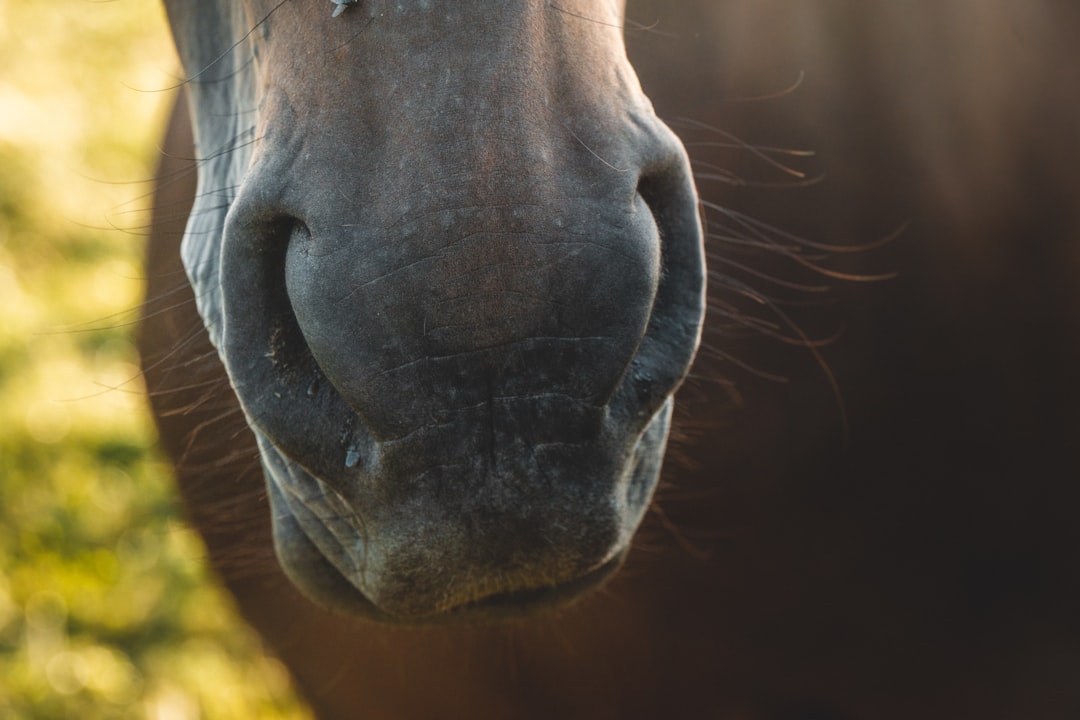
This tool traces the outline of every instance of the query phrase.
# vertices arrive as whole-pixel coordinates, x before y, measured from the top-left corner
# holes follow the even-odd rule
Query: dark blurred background
[[[1080,527],[1075,518],[1080,499],[1080,206],[1080,5],[1058,0],[741,0],[680,4],[641,0],[631,16],[644,28],[628,34],[646,91],[687,142],[708,209],[711,314],[704,346],[677,413],[683,435],[668,460],[685,455],[699,470],[674,474],[658,498],[684,536],[710,550],[723,592],[712,608],[734,659],[715,676],[786,718],[908,717],[1059,718],[1080,716]],[[696,514],[678,483],[695,474],[715,502]],[[828,340],[812,352],[798,346],[807,338]],[[711,508],[727,508],[719,523]]]

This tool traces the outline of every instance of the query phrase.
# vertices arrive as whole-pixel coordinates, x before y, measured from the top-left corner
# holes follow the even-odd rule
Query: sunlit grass
[[[159,3],[142,0],[43,2],[39,0],[4,0],[0,10],[0,206],[0,718],[156,718],[292,718],[309,716],[292,696],[287,677],[240,622],[206,570],[200,541],[180,520],[168,466],[159,459],[138,372],[131,325],[141,294],[142,213],[177,66]]]

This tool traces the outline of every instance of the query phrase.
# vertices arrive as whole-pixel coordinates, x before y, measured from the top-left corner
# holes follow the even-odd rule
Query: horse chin
[[[624,549],[602,565],[580,577],[553,587],[544,587],[498,594],[437,614],[403,617],[382,611],[336,568],[314,544],[289,510],[278,510],[283,500],[278,492],[271,488],[270,495],[274,509],[273,530],[275,547],[281,566],[290,580],[311,602],[337,613],[384,624],[419,626],[486,623],[517,620],[568,606],[605,583],[621,568],[629,550]]]
[[[568,606],[596,589],[616,574],[628,555],[631,540],[649,502],[658,479],[661,461],[665,450],[672,405],[670,398],[652,419],[638,439],[620,485],[624,488],[625,506],[620,542],[599,562],[581,572],[557,581],[518,579],[516,583],[492,582],[497,591],[461,601],[420,596],[412,603],[389,610],[376,604],[363,590],[367,539],[361,518],[346,508],[346,501],[330,487],[284,454],[257,429],[271,511],[275,551],[286,576],[310,600],[334,612],[381,623],[419,626],[443,624],[495,622],[527,617]]]

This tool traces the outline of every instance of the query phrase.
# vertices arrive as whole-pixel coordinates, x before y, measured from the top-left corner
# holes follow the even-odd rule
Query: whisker
[[[290,0],[282,0],[269,10],[263,18],[256,23],[236,41],[201,69],[192,75],[187,76],[184,81],[172,87],[162,89],[158,91],[174,90],[199,79],[211,69],[239,47],[274,14]],[[235,76],[231,75],[224,78],[213,80],[215,82]],[[247,62],[251,62],[250,57]]]

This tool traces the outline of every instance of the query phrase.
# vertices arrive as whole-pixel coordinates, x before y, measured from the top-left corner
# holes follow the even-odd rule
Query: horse
[[[1072,165],[1079,149],[1080,86],[1071,39],[1079,13],[1051,1],[971,0],[893,4],[883,0],[604,2],[593,0],[282,2],[165,2],[188,78],[163,144],[139,345],[152,407],[188,513],[220,578],[320,718],[749,718],[755,720],[1070,717],[1080,713],[1078,470],[1080,205]],[[708,295],[703,299],[702,236],[708,261]]]

